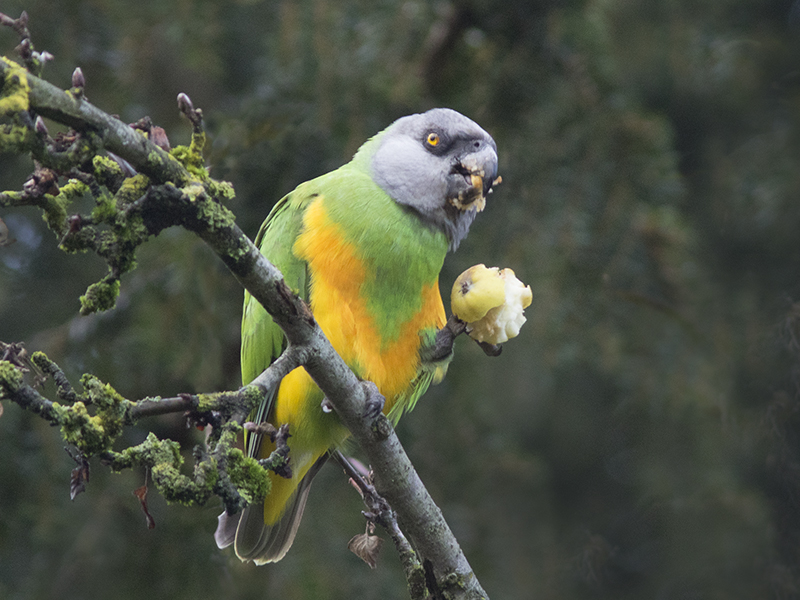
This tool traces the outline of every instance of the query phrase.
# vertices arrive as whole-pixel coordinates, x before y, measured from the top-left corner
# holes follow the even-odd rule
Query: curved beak
[[[484,143],[478,150],[464,156],[453,166],[452,173],[453,177],[448,196],[448,202],[461,211],[466,211],[474,208],[478,213],[485,209],[486,198],[492,190],[493,185],[499,184],[502,179],[497,174],[498,163],[497,154],[493,144]]]

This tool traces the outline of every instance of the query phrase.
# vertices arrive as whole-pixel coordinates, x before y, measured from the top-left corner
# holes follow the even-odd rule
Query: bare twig
[[[41,71],[45,63],[54,58],[49,52],[35,52],[27,25],[29,20],[27,12],[23,11],[18,19],[14,19],[0,12],[0,25],[9,27],[15,31],[20,38],[20,43],[17,47],[16,50],[25,63],[29,71],[38,75]]]
[[[398,525],[396,515],[387,501],[378,494],[371,482],[363,478],[361,474],[343,454],[337,450],[332,455],[359,491],[368,510],[363,514],[369,521],[375,523],[383,528],[390,536],[399,554],[409,586],[410,595],[413,600],[424,598],[426,594],[425,575],[416,553]]]
[[[278,475],[288,479],[292,477],[293,473],[290,464],[290,450],[288,444],[288,439],[291,435],[287,424],[283,424],[275,430],[274,426],[270,438],[276,445],[275,450],[265,459],[258,460],[261,466],[274,472]]]

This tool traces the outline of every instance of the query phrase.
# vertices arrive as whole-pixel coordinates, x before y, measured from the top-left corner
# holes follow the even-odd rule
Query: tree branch
[[[242,419],[285,374],[302,363],[365,452],[375,472],[375,487],[396,512],[429,575],[428,586],[435,597],[486,598],[456,540],[421,481],[384,415],[365,419],[365,408],[374,402],[375,385],[358,379],[334,350],[317,325],[307,305],[288,288],[281,275],[235,224],[233,214],[221,204],[233,195],[230,185],[212,180],[205,169],[201,153],[205,138],[199,117],[193,120],[192,145],[165,152],[141,133],[91,105],[80,92],[60,90],[9,61],[0,61],[0,79],[18,79],[17,93],[25,96],[25,106],[15,111],[20,147],[29,150],[44,166],[69,177],[81,173],[99,206],[91,215],[66,218],[70,200],[66,185],[53,197],[52,188],[0,195],[0,207],[29,203],[42,207],[67,250],[90,248],[109,262],[109,276],[88,290],[82,311],[105,310],[113,305],[122,274],[131,268],[136,247],[165,228],[178,225],[194,232],[209,245],[247,291],[262,304],[286,334],[290,349],[250,385],[235,392],[129,402],[95,378],[84,377],[85,394],[73,394],[70,387],[58,382],[61,398],[73,402],[68,408],[49,401],[23,382],[20,368],[9,361],[0,362],[0,399],[10,399],[60,423],[66,440],[74,443],[88,456],[99,454],[115,470],[139,464],[148,466],[159,489],[170,500],[184,502],[201,501],[214,492],[222,498],[228,512],[235,512],[245,503],[259,501],[265,493],[264,470],[232,447]],[[192,478],[179,473],[181,460],[175,442],[157,440],[152,434],[143,444],[116,453],[110,449],[122,423],[174,411],[185,411],[218,424],[210,440],[211,453],[195,451],[196,466]],[[75,129],[67,152],[49,141],[35,123],[38,114]],[[101,148],[127,161],[139,173],[128,178],[96,155]],[[182,111],[198,114],[184,95],[180,100]],[[90,399],[98,413],[90,417],[85,407]],[[50,368],[46,372],[58,379],[60,371]],[[73,175],[63,172],[71,164]]]

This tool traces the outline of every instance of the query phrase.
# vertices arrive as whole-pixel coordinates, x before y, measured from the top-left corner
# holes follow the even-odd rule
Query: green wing
[[[293,255],[292,248],[295,240],[302,226],[302,218],[307,198],[303,198],[299,188],[278,202],[262,224],[254,243],[264,256],[280,270],[290,288],[304,298],[308,299],[307,280],[307,264]],[[249,293],[245,292],[241,333],[242,337],[241,356],[242,382],[246,384],[253,380],[279,356],[286,344],[283,332],[274,322],[269,314]]]
[[[255,244],[264,256],[280,270],[291,289],[308,301],[307,276],[307,264],[292,253],[292,246],[302,226],[303,212],[309,198],[299,188],[280,200],[274,207],[263,223],[255,240]],[[243,385],[249,383],[259,375],[282,353],[286,346],[284,333],[267,312],[249,293],[245,291],[241,335],[241,368]],[[277,385],[267,396],[251,418],[254,422],[261,422],[267,418],[277,393]],[[249,455],[254,456],[258,450],[260,436],[252,436],[247,444]]]

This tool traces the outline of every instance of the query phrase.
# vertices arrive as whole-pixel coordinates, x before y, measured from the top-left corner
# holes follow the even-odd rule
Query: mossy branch
[[[486,598],[454,536],[411,465],[386,417],[368,409],[376,404],[374,387],[359,380],[330,346],[306,304],[289,289],[278,270],[268,262],[236,224],[233,215],[223,204],[234,196],[230,184],[211,179],[203,161],[202,114],[181,94],[178,106],[193,124],[192,144],[170,150],[163,132],[145,122],[127,125],[91,105],[82,94],[83,76],[76,71],[71,90],[62,91],[10,60],[0,60],[0,111],[9,123],[0,130],[0,148],[34,156],[36,169],[21,191],[0,193],[0,207],[39,206],[65,252],[92,251],[106,261],[109,273],[81,298],[82,314],[113,308],[123,275],[135,267],[136,248],[167,227],[181,226],[197,234],[215,252],[245,289],[271,314],[290,342],[288,351],[250,385],[237,392],[130,401],[93,376],[83,376],[83,392],[78,393],[41,354],[36,360],[42,371],[56,380],[60,403],[43,398],[23,377],[23,367],[10,356],[0,360],[0,400],[11,400],[60,426],[65,438],[87,456],[99,455],[115,469],[146,465],[166,499],[186,503],[203,502],[214,493],[222,499],[229,514],[267,494],[266,470],[254,460],[246,458],[233,444],[243,418],[283,376],[298,365],[304,366],[365,452],[375,472],[375,489],[387,500],[403,524],[425,570],[428,590],[437,597]],[[207,451],[197,448],[192,476],[181,474],[182,458],[174,442],[159,440],[152,435],[140,445],[116,451],[112,447],[126,425],[145,416],[183,410],[200,423],[214,424]],[[73,214],[73,200],[88,194],[96,202],[91,214]],[[69,126],[73,130],[51,139],[41,116]],[[453,337],[448,335],[432,352],[437,356],[449,353]]]
[[[39,415],[53,425],[60,427],[64,440],[75,447],[83,458],[98,456],[114,470],[147,466],[156,485],[166,499],[187,504],[203,504],[213,495],[219,496],[229,511],[236,512],[246,504],[262,500],[269,490],[269,482],[264,468],[257,460],[246,457],[236,446],[236,439],[241,430],[238,420],[257,406],[263,396],[263,388],[256,382],[237,391],[195,395],[188,394],[173,398],[147,398],[137,401],[126,400],[110,385],[91,375],[83,375],[81,382],[83,392],[76,391],[56,364],[40,352],[33,353],[30,363],[55,382],[61,403],[47,399],[25,381],[26,367],[21,345],[0,343],[0,400],[9,400]],[[116,452],[112,449],[126,426],[133,425],[145,417],[181,412],[196,425],[214,425],[207,442],[209,452],[195,448],[196,463],[192,477],[181,474],[182,459],[177,442],[158,439],[151,433],[144,443]],[[262,381],[277,380],[289,369],[288,358],[262,374]]]

